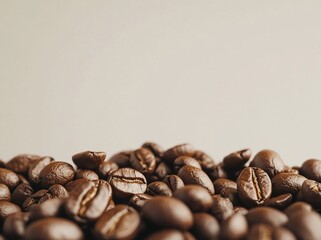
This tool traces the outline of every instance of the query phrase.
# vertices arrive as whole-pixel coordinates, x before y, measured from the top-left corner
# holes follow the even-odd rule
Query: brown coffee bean
[[[192,156],[192,157],[198,161],[204,171],[211,168],[215,166],[215,162],[214,159],[204,152],[199,150],[195,150]]]
[[[31,165],[28,172],[28,178],[31,184],[38,185],[40,182],[40,173],[45,166],[54,161],[55,160],[51,157],[43,157],[38,160],[34,161]]]
[[[4,184],[0,183],[0,201],[2,200],[6,201],[10,201],[11,199],[11,193],[8,187]]]
[[[182,144],[173,147],[165,151],[163,155],[163,159],[167,162],[169,163],[173,163],[173,161],[177,158],[181,156],[193,156],[195,149],[189,144]]]
[[[21,211],[20,207],[13,203],[6,201],[0,201],[0,227],[2,227],[2,225],[7,216],[14,213],[19,212]]]
[[[224,168],[224,165],[221,163],[219,163],[219,164],[210,168],[206,169],[206,172],[212,181],[214,181],[218,179],[223,178],[225,179],[229,177],[228,174]]]
[[[6,238],[8,239],[23,240],[25,235],[26,227],[30,217],[30,213],[22,212],[16,212],[12,214],[6,217],[6,218],[3,225],[3,232]]]
[[[174,192],[176,191],[176,190],[181,188],[185,186],[183,180],[179,177],[176,175],[168,175],[163,179],[163,183],[164,182],[169,186],[173,193]]]
[[[121,168],[126,168],[130,166],[129,159],[130,161],[130,156],[132,152],[131,150],[127,151],[123,151],[116,154],[109,158],[108,162],[112,162],[118,165],[120,169]]]
[[[249,233],[246,239],[249,240],[296,240],[296,238],[290,231],[285,228],[281,227],[274,227],[270,225],[262,224],[257,224],[252,227],[251,228]]]
[[[234,206],[241,206],[242,204],[242,203],[239,197],[237,189],[233,188],[224,188],[221,192],[220,194],[222,197],[230,199],[230,200]]]
[[[183,156],[176,158],[173,163],[173,167],[175,172],[177,173],[182,167],[188,165],[186,166],[191,166],[197,168],[202,169],[201,166],[197,160],[191,157],[186,156]]]
[[[145,148],[139,148],[131,153],[130,158],[130,163],[131,167],[135,169],[144,174],[152,174],[154,171],[156,167],[156,159],[153,153],[149,150]]]
[[[266,206],[274,208],[281,210],[289,206],[292,202],[292,195],[289,193],[285,193],[287,194],[283,194],[276,197],[270,198],[267,203]]]
[[[249,225],[260,224],[266,224],[274,226],[281,226],[284,224],[288,221],[288,217],[282,212],[273,208],[267,207],[258,207],[249,210],[246,216]]]
[[[52,198],[52,196],[49,192],[48,194],[48,190],[44,189],[42,189],[34,193],[24,201],[22,205],[22,209],[25,211],[29,211],[30,210],[37,205],[40,204],[45,201]]]
[[[222,222],[220,234],[220,238],[225,240],[229,240],[242,239],[245,237],[248,232],[248,224],[246,219],[243,215],[239,214],[234,214],[232,215]]]
[[[240,214],[245,216],[248,212],[248,209],[247,209],[243,207],[234,207],[234,213],[236,214]]]
[[[243,167],[248,162],[250,158],[252,153],[250,149],[245,149],[235,152],[232,153],[228,155],[223,159],[223,163],[226,169],[239,169]]]
[[[66,184],[65,187],[68,192],[70,192],[79,185],[80,185],[85,182],[89,182],[91,180],[80,178],[82,179],[77,179]]]
[[[168,229],[164,230],[162,230],[155,232],[151,234],[146,238],[143,240],[187,240],[182,232],[178,230]]]
[[[166,183],[158,181],[156,181],[151,183],[147,186],[146,193],[152,196],[156,196],[160,195],[167,196],[172,196],[172,192],[168,185]]]
[[[17,175],[17,174],[10,170],[4,168],[0,168],[0,183],[5,184],[11,191],[18,185],[20,181],[18,176]]]
[[[40,159],[41,157],[37,155],[25,154],[20,154],[22,155],[18,155],[13,158],[6,164],[7,168],[13,171],[18,174],[22,174],[25,175],[28,173],[30,165],[36,160]]]
[[[302,186],[302,192],[303,198],[306,202],[310,204],[317,209],[320,209],[321,207],[321,183],[318,182],[313,180],[305,180]]]
[[[20,206],[21,207],[24,201],[34,193],[34,191],[32,187],[29,184],[25,183],[20,183],[15,189],[12,194],[12,202]]]
[[[45,218],[54,217],[64,217],[64,199],[57,198],[53,198],[46,201],[41,204],[34,206],[30,211],[30,221],[33,221]]]
[[[303,202],[300,201],[296,202],[292,204],[284,210],[284,213],[289,217],[294,213],[301,211],[305,211],[308,212],[312,211],[312,208],[310,204]]]
[[[156,168],[152,177],[152,180],[155,181],[161,181],[168,175],[172,174],[172,172],[170,168],[166,163],[162,162],[160,162],[156,167]]]
[[[242,171],[237,180],[237,190],[240,198],[244,205],[248,207],[262,206],[267,202],[271,195],[272,191],[271,182],[269,176],[262,169],[254,167],[247,167]]]
[[[99,240],[114,239],[135,239],[136,235],[138,234],[141,222],[140,217],[136,210],[132,208],[125,205],[118,205],[114,208],[109,210],[102,215],[95,224],[93,231],[95,238]]]
[[[53,198],[67,198],[69,197],[69,193],[68,192],[66,189],[66,188],[59,184],[55,184],[53,185],[48,189],[48,193],[50,193],[51,194]]]
[[[279,173],[273,177],[271,181],[272,181],[273,195],[275,196],[287,193],[293,194],[291,195],[296,196],[299,191],[301,190],[303,183],[306,179],[304,176],[296,174],[290,173]]]
[[[220,226],[218,222],[214,217],[207,213],[194,213],[193,216],[193,221],[194,223],[192,227],[191,231],[193,234],[197,239],[208,240],[217,239],[219,234],[220,228]]]
[[[250,167],[256,167],[260,168],[266,172],[270,177],[272,177],[279,173],[283,171],[285,166],[283,161],[279,155],[279,154],[271,150],[263,150],[256,154],[253,160],[250,164]]]
[[[106,161],[99,165],[99,167],[95,170],[98,175],[101,179],[106,179],[110,176],[109,175],[111,172],[119,169],[118,165],[116,163],[108,161]]]
[[[226,188],[232,188],[237,189],[237,183],[234,181],[228,179],[222,178],[215,180],[213,184],[214,184],[215,192],[218,194],[220,194],[223,189]]]
[[[211,198],[213,198],[213,204],[210,210],[210,213],[220,222],[221,222],[226,219],[234,213],[233,209],[233,205],[229,199],[228,198],[224,198],[219,195],[215,195]]]
[[[161,146],[156,143],[152,142],[145,142],[142,146],[142,147],[147,149],[151,151],[154,155],[156,157],[160,159],[164,156],[163,155],[164,150]]]
[[[140,211],[143,206],[146,202],[148,200],[153,198],[153,196],[146,194],[136,194],[134,195],[133,195],[128,204],[128,205],[132,207],[138,211]]]
[[[301,174],[307,178],[310,179],[320,182],[321,182],[321,160],[313,159],[308,159],[310,160],[306,160],[302,165],[300,169]]]
[[[97,152],[89,151],[85,151],[76,154],[72,156],[72,160],[77,167],[83,169],[93,169],[98,168],[101,163],[103,163],[106,157],[106,153],[104,152]]]
[[[83,178],[89,180],[98,180],[99,178],[97,174],[97,172],[96,174],[93,170],[85,169],[79,169],[76,171],[75,178],[78,179]]]

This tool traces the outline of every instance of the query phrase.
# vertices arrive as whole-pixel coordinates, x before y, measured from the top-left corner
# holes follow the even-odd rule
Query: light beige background
[[[105,150],[109,155],[119,150],[137,147],[146,140],[153,140],[167,147],[184,142],[191,142],[195,147],[205,150],[218,161],[229,152],[250,146],[255,152],[267,147],[278,151],[288,164],[297,164],[310,157],[321,158],[321,1],[107,1],[0,1],[0,157],[7,160],[16,154],[25,152],[54,155],[57,159],[69,160],[73,153],[84,150]]]

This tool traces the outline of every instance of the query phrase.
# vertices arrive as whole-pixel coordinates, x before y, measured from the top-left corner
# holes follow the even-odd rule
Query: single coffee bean
[[[79,185],[80,185],[85,182],[89,182],[91,180],[80,178],[82,179],[77,179],[66,184],[65,187],[68,192],[70,192]]]
[[[85,151],[76,154],[72,156],[72,160],[77,167],[83,169],[93,169],[98,168],[101,163],[103,163],[106,157],[106,153],[104,152],[99,152]]]
[[[109,178],[109,182],[112,187],[114,195],[119,198],[123,198],[128,199],[134,195],[135,194],[145,193],[147,187],[147,183],[146,179],[143,174],[136,170],[129,168],[121,168],[117,170],[113,172],[112,172]]]
[[[111,159],[107,160],[116,164],[120,167],[118,168],[126,168],[130,166],[129,159],[130,161],[130,156],[132,152],[131,150],[127,151],[123,151],[116,154],[109,158]]]
[[[244,215],[238,214],[234,214],[222,222],[220,234],[220,238],[225,240],[229,240],[242,239],[245,237],[248,232],[248,224],[246,219]]]
[[[284,210],[284,213],[289,217],[294,213],[301,211],[305,211],[308,212],[312,211],[312,208],[310,204],[303,202],[300,201],[296,202],[292,204]]]
[[[287,193],[293,194],[291,195],[296,196],[299,191],[301,190],[303,183],[306,179],[304,176],[296,174],[288,173],[279,173],[273,177],[271,181],[272,181],[273,195],[276,196]]]
[[[270,198],[267,203],[266,206],[274,208],[281,210],[289,206],[292,202],[292,195],[289,193],[285,193],[287,194],[283,194],[276,197]]]
[[[39,205],[34,206],[31,210],[30,213],[30,221],[34,221],[39,219],[53,217],[63,217],[64,215],[64,200],[59,198],[54,198],[46,201]]]
[[[232,153],[228,155],[223,159],[223,163],[226,169],[239,169],[243,167],[249,160],[252,154],[251,150],[249,149],[245,149],[235,152]]]
[[[78,225],[69,220],[62,218],[46,218],[34,222],[29,225],[26,230],[25,237],[26,240],[44,240],[42,239],[51,240],[58,240],[62,239],[75,240],[83,240],[84,236],[82,231]]]
[[[248,212],[248,209],[247,209],[243,207],[235,207],[233,208],[234,210],[235,215],[236,214],[240,214],[245,216]]]
[[[0,168],[0,183],[4,184],[12,191],[19,183],[19,178],[16,173],[8,169],[2,168]]]
[[[212,167],[205,170],[208,175],[212,181],[214,181],[221,178],[225,178],[225,179],[229,177],[228,174],[224,168],[224,165],[221,163],[218,164]]]
[[[213,203],[213,201],[212,197],[206,189],[198,185],[188,185],[175,191],[173,197],[178,199],[185,203],[190,209],[191,211],[196,212],[205,212],[209,209],[210,209]]]
[[[30,165],[36,160],[40,159],[41,157],[37,155],[25,154],[20,154],[22,155],[18,155],[13,158],[6,164],[7,168],[13,171],[18,174],[20,174],[27,175]]]
[[[154,155],[156,158],[161,159],[163,156],[164,149],[159,145],[157,143],[151,142],[145,142],[142,146],[142,147],[147,149],[151,151]]]
[[[258,223],[266,224],[274,226],[281,226],[287,222],[288,221],[288,217],[282,212],[273,208],[267,207],[258,207],[256,208],[250,209],[247,214],[246,217],[248,221],[249,225],[260,224]]]
[[[26,228],[27,222],[29,221],[30,213],[24,212],[17,212],[12,214],[11,214],[7,217],[6,218],[3,225],[3,232],[6,238],[9,239],[21,240],[24,239]]]
[[[250,164],[250,167],[257,167],[262,169],[271,177],[272,177],[279,173],[283,171],[285,166],[283,161],[279,155],[279,154],[271,150],[263,150],[256,154],[253,160]]]
[[[128,204],[128,205],[132,207],[138,211],[140,211],[143,206],[146,202],[148,200],[154,198],[150,195],[146,194],[136,194],[134,195],[133,195]]]
[[[161,181],[168,175],[172,174],[172,172],[169,166],[164,162],[160,162],[156,167],[154,174],[152,177],[152,180],[155,181]]]
[[[285,228],[281,227],[274,227],[270,225],[262,224],[257,224],[252,227],[251,228],[249,233],[246,239],[249,240],[296,240],[296,238],[290,231]]]
[[[135,239],[139,231],[140,226],[141,222],[140,217],[136,210],[128,206],[124,205],[118,205],[109,210],[102,215],[95,224],[93,231],[93,235],[96,237],[94,238],[100,240],[113,239]]]
[[[240,174],[237,180],[237,189],[239,196],[241,200],[245,206],[250,208],[252,207],[265,205],[271,195],[272,191],[271,182],[269,177],[266,172],[259,168],[253,167],[246,167]]]
[[[228,188],[232,188],[237,189],[237,183],[234,181],[233,181],[225,178],[222,178],[215,180],[213,184],[214,184],[215,192],[218,194],[220,194],[223,189]]]
[[[95,170],[99,177],[99,178],[103,179],[107,179],[109,176],[109,175],[111,172],[116,170],[119,169],[118,165],[116,163],[108,161],[106,161],[99,165],[99,167]]]
[[[226,219],[234,213],[233,209],[233,205],[229,199],[228,198],[224,198],[219,195],[215,195],[211,198],[213,199],[213,203],[211,209],[210,208],[210,213],[220,222],[221,222]]]
[[[44,189],[42,189],[34,193],[24,201],[22,205],[22,209],[25,211],[29,211],[30,210],[37,205],[42,203],[46,201],[47,200],[52,198],[52,196],[49,192],[48,194],[48,190]]]
[[[193,221],[194,223],[192,227],[191,231],[193,234],[197,239],[208,240],[217,239],[219,234],[220,228],[220,226],[217,220],[211,215],[207,213],[194,213],[193,216]]]
[[[99,178],[97,174],[97,173],[92,170],[86,169],[78,169],[76,172],[75,178],[78,179],[82,178],[90,180],[98,180]]]
[[[193,218],[192,213],[186,205],[182,202],[174,198],[163,196],[157,196],[147,201],[142,208],[142,217],[157,227],[162,228],[172,228],[182,230],[188,230],[193,224]]]
[[[92,222],[99,218],[106,208],[108,204],[112,197],[112,190],[109,184],[106,182],[103,183],[99,181],[95,182],[89,181],[83,183],[75,188],[70,194],[69,198],[65,202],[65,208],[66,212],[71,218],[80,223],[85,223]]]
[[[70,164],[63,162],[56,161],[50,163],[43,168],[40,173],[40,185],[45,188],[49,188],[51,186],[55,184],[59,184],[64,185],[69,182],[72,181],[75,175],[75,172],[73,168]]]
[[[177,191],[176,190],[181,188],[185,186],[183,180],[179,177],[176,175],[168,175],[163,179],[163,183],[164,181],[169,187],[172,191],[173,192]]]
[[[165,151],[163,155],[163,159],[167,162],[169,163],[173,163],[173,161],[177,158],[181,156],[193,156],[195,149],[189,144],[182,144],[173,147]]]
[[[162,195],[165,196],[172,196],[172,192],[168,185],[166,183],[158,181],[156,181],[151,183],[147,186],[146,193],[152,196]]]
[[[314,211],[306,212],[308,211],[300,211],[293,214],[291,214],[287,223],[285,226],[293,233],[294,233],[298,240],[317,240],[321,239],[321,218],[319,214]]]
[[[145,148],[139,148],[131,153],[130,158],[130,164],[132,167],[133,168],[144,174],[152,174],[154,171],[156,167],[156,159],[153,153],[149,150]]]
[[[0,183],[0,201],[2,200],[6,201],[10,201],[11,199],[11,193],[8,187],[4,184]]]
[[[192,157],[198,161],[201,166],[204,172],[205,171],[215,166],[215,162],[213,158],[211,157],[206,153],[202,151],[197,150],[193,153]]]
[[[300,169],[301,174],[307,178],[310,179],[320,182],[321,182],[321,160],[313,159],[308,159],[310,160],[306,160],[302,165]]]
[[[321,183],[318,182],[313,180],[305,180],[302,186],[302,192],[303,198],[306,202],[310,204],[317,209],[320,209],[321,207]]]
[[[197,168],[202,169],[201,166],[197,160],[191,157],[186,156],[183,156],[176,158],[173,163],[173,167],[175,172],[177,173],[182,167],[188,165],[186,166],[191,166]]]
[[[34,193],[34,191],[32,187],[29,184],[25,183],[20,183],[15,189],[12,194],[12,202],[20,206],[21,207],[24,201]]]
[[[51,157],[43,157],[38,160],[34,161],[29,168],[28,174],[28,178],[31,183],[35,185],[38,185],[40,182],[40,173],[45,166],[54,161],[55,160]]]
[[[3,223],[7,216],[16,212],[20,212],[21,211],[20,207],[13,203],[6,201],[0,201],[0,227],[1,227]]]
[[[208,176],[205,172],[198,168],[193,167],[189,166],[184,166],[179,170],[178,175],[183,181],[185,185],[195,184],[203,187],[208,190],[208,192],[212,195],[216,194],[215,193],[214,187],[212,182]]]
[[[241,206],[242,204],[242,203],[239,197],[237,189],[233,188],[224,188],[221,192],[220,194],[222,197],[230,199],[230,200],[234,206]]]
[[[68,192],[66,189],[66,188],[59,184],[55,184],[53,185],[48,189],[48,193],[50,193],[51,194],[53,198],[67,198],[69,197],[69,193]]]
[[[182,232],[178,230],[170,229],[165,229],[167,230],[162,230],[155,232],[151,234],[146,238],[143,240],[187,240]]]

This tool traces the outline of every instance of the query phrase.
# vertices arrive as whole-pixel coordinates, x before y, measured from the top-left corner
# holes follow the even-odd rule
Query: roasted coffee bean
[[[232,153],[228,155],[223,159],[223,163],[226,169],[239,169],[243,167],[248,162],[250,158],[252,153],[250,149],[245,149],[235,152]]]
[[[305,211],[308,212],[312,211],[312,208],[310,204],[303,202],[300,201],[296,202],[292,204],[284,210],[284,213],[289,217],[294,213],[301,211]]]
[[[101,179],[106,179],[110,176],[109,175],[111,172],[116,170],[119,169],[118,165],[116,163],[108,161],[106,161],[99,165],[99,167],[95,170],[98,175]]]
[[[318,182],[313,180],[305,180],[302,186],[302,191],[303,199],[317,209],[320,209],[321,207],[321,183]]]
[[[85,223],[92,222],[99,218],[106,208],[108,204],[112,197],[112,190],[110,186],[107,182],[102,183],[98,181],[96,182],[89,181],[83,183],[75,188],[73,190],[70,194],[69,198],[65,200],[65,208],[66,212],[71,218],[80,223]]]
[[[193,225],[191,231],[196,238],[199,239],[206,240],[210,240],[217,239],[219,234],[220,228],[220,226],[218,222],[214,217],[207,213],[194,213],[193,216]]]
[[[130,163],[131,167],[135,169],[144,174],[152,174],[154,171],[156,167],[156,159],[153,153],[149,150],[145,148],[139,148],[131,153],[130,158]]]
[[[219,163],[219,164],[205,170],[208,175],[212,181],[214,181],[221,178],[225,178],[225,179],[229,177],[228,174],[224,168],[223,164],[221,163]]]
[[[163,155],[164,150],[161,146],[156,143],[152,142],[145,142],[142,146],[142,147],[147,149],[151,151],[154,155],[156,157],[160,159],[164,156]]]
[[[59,184],[64,185],[69,182],[73,180],[75,173],[74,169],[73,169],[72,165],[69,164],[64,162],[55,161],[50,163],[43,168],[40,173],[40,185],[45,188],[49,188],[51,186],[55,184]]]
[[[34,193],[24,201],[22,205],[22,209],[25,211],[29,211],[30,210],[37,205],[42,203],[47,200],[52,198],[52,196],[49,192],[48,194],[48,190],[44,189],[42,189]]]
[[[274,227],[270,225],[262,224],[257,224],[252,227],[251,228],[249,233],[246,239],[249,240],[296,240],[296,238],[290,231],[285,228],[281,227]]]
[[[296,196],[299,191],[301,190],[303,183],[306,179],[304,176],[296,174],[290,173],[279,173],[273,177],[271,181],[272,181],[273,195],[276,196],[287,193],[293,194],[291,195]]]
[[[183,181],[185,185],[195,184],[203,187],[206,188],[211,195],[214,195],[215,193],[214,187],[212,182],[208,176],[205,172],[198,168],[193,167],[189,166],[184,166],[179,170],[178,175]]]
[[[215,192],[218,194],[220,194],[223,189],[226,188],[232,188],[237,189],[237,183],[234,181],[228,180],[230,179],[221,178],[216,180],[215,180],[213,184],[214,184]]]
[[[250,167],[257,167],[262,169],[271,177],[272,177],[279,173],[283,171],[285,166],[283,161],[279,155],[279,154],[271,150],[263,150],[256,154],[253,160],[250,164]]]
[[[320,182],[321,182],[321,160],[313,159],[308,159],[310,160],[306,160],[302,165],[300,169],[301,174],[307,178],[310,179]]]
[[[85,182],[89,182],[91,180],[85,179],[77,179],[75,180],[70,182],[65,185],[66,190],[69,192],[70,192],[79,185],[80,185]]]
[[[153,181],[161,181],[168,175],[172,174],[172,172],[170,168],[166,163],[162,162],[160,162],[156,167],[154,174],[152,177]]]
[[[3,232],[6,238],[9,239],[21,240],[24,239],[26,229],[27,221],[28,223],[30,217],[30,213],[24,212],[15,212],[17,213],[10,214],[5,220],[3,226]]]
[[[1,158],[0,161],[0,168],[6,168],[6,164]]]
[[[52,185],[48,190],[48,194],[49,193],[51,194],[53,198],[68,198],[69,196],[69,194],[65,187],[63,187],[63,186],[59,184],[54,184],[56,185]]]
[[[82,230],[73,222],[63,218],[46,218],[34,222],[29,225],[26,230],[25,237],[26,240],[58,240],[62,239],[77,240],[83,240],[84,236]]]
[[[63,217],[64,215],[64,200],[59,198],[54,198],[46,201],[39,205],[34,206],[31,210],[30,213],[30,221],[34,221],[39,219],[51,217]]]
[[[132,152],[131,150],[127,151],[123,151],[118,153],[114,155],[107,161],[112,162],[113,162],[119,166],[119,168],[126,168],[130,166],[129,159],[130,161],[130,156]]]
[[[19,178],[16,173],[8,169],[2,168],[0,168],[0,183],[4,184],[11,190],[13,190],[19,183]]]
[[[15,189],[12,194],[12,202],[20,206],[22,206],[23,202],[34,193],[34,191],[32,187],[29,184],[25,183],[20,183]]]
[[[213,203],[211,209],[210,208],[210,213],[220,222],[221,222],[226,219],[234,213],[233,209],[233,205],[229,199],[228,198],[224,198],[219,195],[215,195],[211,198],[213,199]]]
[[[319,214],[314,211],[300,211],[293,214],[291,214],[287,223],[286,226],[292,233],[294,233],[298,240],[320,240],[321,238],[321,218]]]
[[[221,192],[220,194],[222,197],[230,199],[230,200],[234,206],[241,206],[242,204],[242,203],[239,197],[237,189],[233,188],[224,188]]]
[[[95,238],[99,240],[114,239],[135,239],[135,236],[138,234],[141,222],[140,217],[136,210],[128,206],[124,205],[118,205],[114,208],[109,210],[102,215],[95,224],[93,231]]]
[[[99,178],[97,174],[97,172],[96,174],[93,170],[85,169],[78,169],[76,172],[75,178],[78,179],[83,178],[89,180],[98,180]]]
[[[106,153],[104,152],[97,152],[89,151],[85,151],[76,154],[72,156],[72,160],[77,167],[83,169],[93,169],[98,168],[101,163],[103,163],[106,157]]]
[[[215,166],[215,163],[214,159],[209,156],[209,155],[202,151],[198,150],[197,150],[193,153],[192,157],[197,160],[200,164],[203,170],[206,171],[206,170],[211,168]]]
[[[162,228],[172,228],[182,230],[188,230],[193,224],[193,218],[192,213],[186,205],[182,202],[174,198],[163,196],[159,196],[151,199],[146,202],[142,208],[142,217],[157,227]]]
[[[18,174],[20,174],[27,175],[30,165],[36,160],[40,159],[41,157],[37,155],[25,154],[20,154],[22,155],[18,155],[13,158],[6,164],[7,168],[13,171]]]
[[[20,212],[21,211],[20,207],[13,203],[6,201],[0,201],[0,227],[1,227],[3,223],[7,216],[16,212]]]
[[[179,177],[176,175],[168,175],[163,179],[163,183],[164,182],[169,186],[173,193],[174,192],[176,191],[176,190],[181,188],[185,186],[183,180]]]
[[[128,199],[134,195],[135,194],[145,193],[147,187],[147,183],[146,179],[143,174],[139,172],[136,170],[129,168],[121,168],[111,173],[111,174],[109,178],[109,182],[112,187],[114,195],[119,198],[123,198]]]
[[[146,193],[152,196],[162,195],[165,196],[172,196],[172,192],[168,185],[166,183],[158,181],[156,181],[151,183],[147,186]]]
[[[183,156],[176,158],[173,163],[173,167],[175,172],[177,173],[182,167],[188,165],[186,166],[191,166],[197,168],[202,169],[201,166],[197,160],[191,157],[186,156]]]
[[[211,208],[213,201],[212,197],[206,189],[198,185],[188,185],[175,191],[173,197],[174,197],[180,200],[186,204],[193,212],[204,212]]]
[[[0,183],[0,201],[2,200],[6,201],[10,201],[11,199],[11,193],[8,187],[4,184]]]
[[[143,206],[146,202],[148,200],[153,198],[153,196],[146,194],[137,194],[133,195],[128,204],[130,206],[139,211],[140,211]]]
[[[248,212],[248,209],[247,209],[243,207],[234,207],[234,213],[236,214],[240,214],[245,216]]]
[[[170,229],[166,229],[168,230],[163,230],[155,232],[151,234],[146,238],[143,240],[187,240],[182,232],[178,230]]]
[[[269,207],[270,207],[282,210],[283,209],[289,206],[292,202],[292,195],[289,193],[285,193],[287,194],[278,195],[280,196],[274,197],[269,199],[266,205]]]
[[[248,232],[248,224],[246,219],[243,215],[239,214],[234,214],[232,215],[222,222],[220,234],[220,238],[225,240],[229,240],[242,239],[245,237]]]
[[[253,167],[247,167],[242,171],[237,180],[237,190],[240,198],[244,205],[251,208],[252,207],[265,205],[270,197],[272,192],[271,183],[270,179],[266,172],[259,168]]]
[[[246,217],[248,221],[249,225],[260,224],[260,223],[275,226],[281,226],[287,222],[288,218],[285,214],[280,211],[273,208],[267,207],[259,207],[251,209],[247,213]]]
[[[28,178],[31,183],[35,185],[38,185],[40,182],[40,173],[45,166],[54,161],[55,160],[51,157],[43,157],[38,160],[34,161],[30,167],[28,173]]]
[[[163,158],[166,162],[171,163],[177,158],[181,156],[193,156],[194,152],[195,154],[195,149],[189,144],[182,144],[173,147],[165,151],[163,155]]]

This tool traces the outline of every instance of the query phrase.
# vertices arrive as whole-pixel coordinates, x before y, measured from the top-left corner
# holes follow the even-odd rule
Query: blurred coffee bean
[[[271,181],[272,181],[273,195],[276,196],[287,193],[293,194],[291,195],[296,196],[299,191],[301,190],[303,183],[306,179],[304,176],[296,174],[290,173],[279,173],[273,177]]]
[[[248,213],[248,209],[247,209],[243,207],[234,207],[234,213],[237,214],[246,215]]]
[[[20,183],[15,189],[12,194],[12,202],[20,206],[22,206],[23,202],[34,193],[34,191],[32,187],[29,184],[25,183]]]
[[[116,170],[119,169],[118,165],[116,163],[108,161],[106,161],[99,165],[99,167],[95,170],[99,177],[99,178],[103,179],[107,179],[109,176],[109,175],[111,172]]]
[[[172,172],[170,168],[166,163],[162,162],[160,162],[156,167],[156,168],[152,177],[152,180],[155,181],[161,181],[168,175],[172,174]]]
[[[235,152],[232,153],[223,158],[223,163],[226,169],[239,169],[243,167],[249,160],[251,156],[252,153],[250,149],[245,149]]]
[[[145,148],[139,148],[131,153],[130,158],[130,163],[131,167],[135,169],[144,174],[152,174],[154,171],[156,167],[156,160],[154,154],[149,150]]]
[[[30,213],[30,221],[34,221],[39,219],[53,217],[63,217],[64,215],[64,211],[63,207],[64,201],[63,199],[55,198],[54,198],[46,201],[39,205],[34,206],[31,210]]]
[[[213,199],[213,203],[211,209],[210,208],[210,213],[220,222],[221,222],[226,219],[234,213],[233,209],[233,205],[229,199],[228,198],[224,198],[219,195],[215,195],[211,198]]]
[[[307,178],[310,179],[320,182],[321,182],[321,160],[313,159],[308,159],[310,160],[306,160],[302,165],[300,169],[300,173]]]
[[[229,178],[228,174],[224,168],[224,165],[221,163],[218,164],[210,168],[205,169],[206,172],[212,181],[214,181],[221,178]]]
[[[230,199],[230,200],[234,206],[241,206],[242,204],[242,203],[239,197],[237,189],[233,188],[231,188],[227,187],[229,188],[224,188],[221,192],[220,194],[222,197]]]
[[[175,172],[177,173],[180,169],[181,168],[186,165],[187,166],[191,166],[197,168],[202,169],[198,161],[195,159],[191,157],[186,156],[182,156],[177,158],[176,158],[173,163],[173,167]]]
[[[2,227],[2,225],[7,216],[14,213],[19,212],[21,211],[20,207],[17,205],[8,201],[0,201],[0,227]]]
[[[194,152],[195,154],[195,150],[190,144],[184,143],[186,144],[181,144],[173,147],[165,151],[163,155],[163,159],[167,162],[169,163],[173,163],[175,159],[181,156],[193,156]]]
[[[49,192],[48,194],[48,190],[44,189],[41,189],[31,195],[24,201],[22,205],[22,209],[25,211],[29,211],[30,210],[37,205],[40,204],[45,201],[52,198],[52,196]]]
[[[142,147],[147,149],[151,151],[154,155],[156,157],[160,159],[164,156],[163,155],[164,150],[159,144],[152,142],[145,142],[142,146]]]
[[[183,180],[179,177],[176,175],[168,175],[163,179],[163,183],[164,181],[169,187],[172,191],[173,192],[177,191],[176,190],[181,188],[185,186]]]
[[[214,159],[212,158],[206,153],[202,151],[198,150],[196,150],[192,156],[190,157],[192,157],[198,161],[201,166],[204,172],[205,171],[208,169],[212,168],[216,165]]]
[[[248,221],[249,225],[260,224],[260,223],[275,226],[281,226],[285,224],[288,220],[288,217],[282,212],[273,208],[267,207],[259,207],[251,209],[247,213],[246,217]]]
[[[0,168],[0,183],[1,183],[7,186],[11,191],[17,186],[18,186],[19,182],[20,182],[19,178],[16,173],[8,169],[2,168]]]
[[[40,159],[41,157],[37,155],[25,154],[21,154],[16,156],[9,161],[7,162],[6,167],[11,170],[18,174],[20,174],[27,175],[30,165],[36,160]]]
[[[151,234],[146,238],[143,240],[187,240],[182,232],[178,230],[170,229],[161,230],[153,233]]]
[[[70,192],[79,185],[80,185],[85,182],[89,182],[91,180],[80,178],[82,179],[77,179],[73,181],[68,182],[65,186],[66,190],[69,192]]]
[[[89,180],[98,180],[99,178],[97,174],[97,173],[92,170],[86,169],[79,169],[76,171],[75,178],[76,179],[78,179],[83,178]]]
[[[220,238],[226,240],[231,240],[244,239],[244,238],[248,232],[248,224],[246,219],[243,215],[239,214],[234,214],[232,215],[222,222],[220,234]]]
[[[271,150],[263,150],[256,154],[254,158],[250,164],[250,167],[257,167],[262,169],[271,177],[272,177],[279,173],[283,171],[285,166],[283,161],[279,155],[279,154]]]
[[[281,210],[289,206],[292,202],[292,195],[290,193],[286,193],[269,199],[266,205],[266,206],[274,208]]]
[[[2,200],[6,201],[10,201],[11,199],[11,193],[8,187],[4,184],[0,183],[0,201]]]
[[[193,216],[193,221],[194,223],[192,227],[191,231],[196,238],[199,239],[206,240],[210,240],[217,239],[219,234],[220,228],[220,226],[217,220],[211,215],[207,213],[194,213]]]
[[[30,213],[24,212],[16,212],[14,213],[9,215],[5,220],[3,226],[3,232],[6,238],[6,239],[13,240],[20,240],[24,239],[26,230],[27,222],[28,222],[30,217]]]
[[[172,192],[168,185],[166,183],[158,181],[156,181],[149,184],[148,185],[146,191],[146,193],[152,196],[156,196],[160,195],[167,196],[172,196]]]
[[[53,198],[67,198],[69,197],[69,193],[68,192],[66,189],[66,188],[59,184],[55,184],[53,185],[48,189],[48,193],[50,193],[51,194]]]
[[[296,213],[300,211],[304,211],[308,212],[312,211],[312,208],[310,204],[303,202],[302,202],[298,201],[300,202],[296,202],[292,204],[284,210],[284,213],[289,217],[294,213]]]
[[[114,155],[109,158],[108,162],[112,162],[116,164],[120,167],[118,168],[126,168],[130,166],[129,159],[130,161],[130,156],[132,152],[131,150],[127,151],[123,151],[118,153]]]
[[[51,157],[43,157],[38,160],[34,161],[31,165],[28,172],[28,178],[31,184],[38,185],[40,182],[40,173],[45,166],[54,161],[55,160]]]
[[[302,192],[303,198],[306,202],[310,204],[317,209],[320,209],[321,207],[321,183],[318,182],[313,180],[305,180],[302,186]]]
[[[246,239],[249,240],[296,240],[296,238],[290,231],[285,228],[281,227],[274,227],[270,225],[262,224],[257,224],[252,227],[251,228],[249,233]]]
[[[218,194],[220,194],[223,189],[226,188],[232,188],[237,189],[237,183],[234,181],[232,181],[228,179],[224,178],[220,178],[220,179],[215,180],[213,184],[214,184],[215,192]]]
[[[146,194],[136,194],[132,196],[128,204],[128,205],[132,207],[138,211],[140,211],[143,206],[146,202],[148,200],[153,198],[153,196]]]
[[[76,154],[72,156],[72,160],[77,167],[81,169],[93,169],[98,168],[101,163],[103,163],[106,157],[106,153],[104,152],[97,152],[89,151],[85,151]]]
[[[59,184],[64,185],[69,182],[72,181],[75,175],[75,172],[72,166],[72,165],[69,164],[65,162],[54,161],[45,166],[41,171],[39,176],[40,180],[40,185],[45,188],[49,188],[51,186],[55,184]]]

